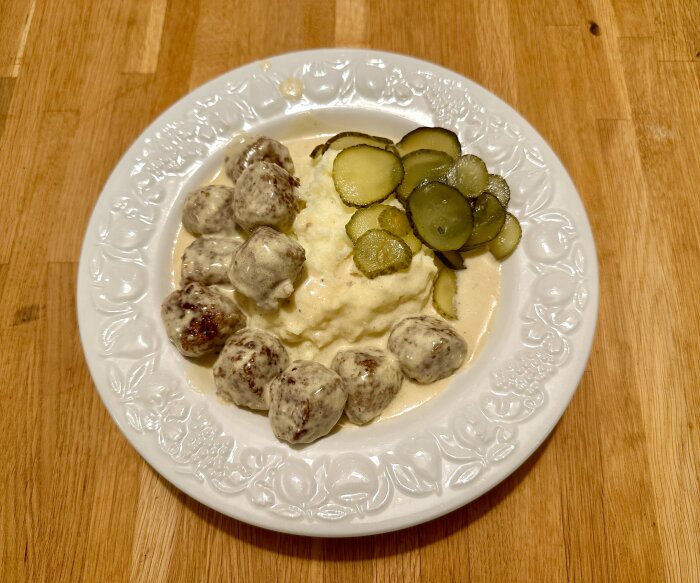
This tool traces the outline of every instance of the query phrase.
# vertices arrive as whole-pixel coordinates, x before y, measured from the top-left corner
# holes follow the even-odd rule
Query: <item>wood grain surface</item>
[[[700,2],[693,0],[481,0],[432,2],[384,0],[289,1],[175,0],[0,0],[0,297],[5,316],[0,325],[0,580],[5,581],[300,581],[700,581],[700,300]],[[138,456],[112,422],[95,391],[82,354],[76,323],[75,289],[80,243],[94,202],[117,160],[151,120],[176,100],[210,78],[250,61],[291,50],[350,45],[401,52],[444,65],[478,82],[517,108],[551,144],[573,177],[586,206],[597,240],[601,280],[600,320],[592,355],[576,396],[555,431],[530,460],[505,482],[473,503],[441,519],[397,533],[354,540],[327,540],[281,535],[252,527],[209,510],[167,484]]]

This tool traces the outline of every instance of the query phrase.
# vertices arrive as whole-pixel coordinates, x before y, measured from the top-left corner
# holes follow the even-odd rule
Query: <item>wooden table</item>
[[[0,4],[0,297],[7,316],[0,328],[1,428],[0,579],[43,581],[517,581],[700,581],[700,368],[698,357],[700,326],[700,2],[692,0],[482,0],[438,2],[355,1],[95,0],[3,0]],[[598,246],[602,287],[599,326],[592,356],[576,396],[553,434],[529,461],[502,484],[473,503],[441,519],[402,532],[356,540],[327,540],[280,535],[243,524],[206,508],[170,486],[147,466],[113,424],[95,391],[83,357],[76,324],[75,287],[80,245],[93,204],[116,161],[151,120],[177,99],[210,78],[249,61],[294,49],[352,45],[401,52],[436,62],[476,80],[517,108],[553,146],[574,179],[591,219]]]

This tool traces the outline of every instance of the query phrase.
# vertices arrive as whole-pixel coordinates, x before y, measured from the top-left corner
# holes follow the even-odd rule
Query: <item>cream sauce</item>
[[[500,263],[487,252],[466,258],[467,269],[456,272],[458,280],[458,320],[450,322],[467,342],[468,350],[467,358],[456,374],[468,367],[478,354],[485,343],[496,309],[500,292]],[[397,395],[374,423],[401,415],[418,407],[435,397],[452,381],[452,376],[427,385],[422,385],[406,379]],[[306,162],[313,147],[325,139],[326,134],[301,138],[295,137],[284,140],[296,165],[296,174],[302,181],[309,176],[310,163]],[[217,355],[211,355],[196,361],[188,361],[187,374],[190,386],[195,390],[205,393],[215,393],[211,369]],[[180,280],[181,258],[184,250],[195,238],[181,227],[177,235],[173,251],[171,275],[173,287],[177,287]],[[316,350],[314,359],[328,366],[338,349],[349,347],[347,343],[336,341]],[[386,350],[388,332],[373,336],[366,336],[357,342],[358,346],[374,346]],[[303,347],[285,343],[291,360],[309,357],[308,346]],[[232,185],[222,166],[205,184],[215,184]],[[420,313],[437,316],[432,304],[428,300]],[[220,285],[219,289],[227,294],[235,295],[231,287]],[[340,424],[344,426],[355,427],[343,417]],[[238,302],[244,307],[245,302]]]

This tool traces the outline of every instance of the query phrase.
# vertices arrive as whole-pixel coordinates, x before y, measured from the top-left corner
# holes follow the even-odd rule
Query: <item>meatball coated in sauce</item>
[[[258,410],[267,410],[268,406],[263,393],[269,382],[284,371],[289,366],[289,359],[286,349],[276,336],[261,330],[244,328],[230,337],[216,360],[213,370],[214,380],[218,395],[233,401],[236,405]]]
[[[261,161],[248,166],[242,173],[235,184],[235,191],[233,199],[233,212],[236,223],[244,229],[250,231],[259,226],[268,226],[281,231],[286,231],[291,227],[299,208],[300,202],[295,193],[295,188],[300,182],[283,168],[271,162]]]
[[[450,375],[461,366],[467,354],[467,343],[449,324],[435,317],[429,316],[417,316],[403,319],[394,326],[389,336],[388,347],[397,357],[401,368],[405,375],[419,383],[427,384],[446,377]]]
[[[274,379],[268,386],[266,394],[269,405],[269,418],[273,432],[277,438],[293,444],[312,442],[327,434],[335,425],[342,414],[346,401],[346,396],[342,379],[333,371],[317,362],[309,361],[296,361],[279,376]]]
[[[280,233],[269,227],[258,227],[245,242],[233,252],[229,274],[230,281],[237,291],[251,299],[264,310],[272,310],[276,308],[280,300],[288,298],[294,291],[294,282],[301,271],[305,260],[305,249],[292,238]]]
[[[400,389],[403,379],[403,375],[394,357],[377,348],[359,348],[340,351],[336,354],[330,367],[343,379],[345,389],[348,396],[345,411],[347,417],[352,423],[360,425],[367,423],[379,415],[389,404]]]
[[[186,357],[197,357],[219,350],[230,336],[246,324],[246,317],[234,301],[224,296],[215,290],[195,281],[182,289],[172,292],[162,303],[161,314],[168,337],[178,350]]]
[[[183,286],[195,281],[208,285],[229,283],[228,271],[230,266],[232,253],[241,243],[233,239],[208,236],[203,236],[194,240],[185,250],[182,257],[181,282]]]
[[[268,137],[246,134],[233,141],[229,147],[225,159],[225,172],[234,184],[245,169],[256,162],[265,161],[273,163],[283,168],[290,174],[294,174],[294,165],[288,149],[281,143]]]
[[[185,228],[193,235],[197,236],[205,234],[211,234],[233,232],[235,225],[232,209],[232,204],[234,189],[223,185],[209,185],[197,189],[191,192],[186,196],[182,213],[182,222]]]

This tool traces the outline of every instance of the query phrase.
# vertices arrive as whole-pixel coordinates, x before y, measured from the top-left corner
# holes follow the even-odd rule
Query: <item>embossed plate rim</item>
[[[113,172],[97,202],[85,236],[78,275],[78,317],[85,356],[101,399],[128,440],[152,467],[181,490],[214,509],[257,526],[290,533],[321,536],[359,536],[404,528],[445,514],[483,494],[518,468],[550,433],[573,396],[590,353],[598,310],[598,277],[594,243],[586,215],[572,181],[550,147],[520,115],[494,95],[464,77],[433,64],[398,54],[350,49],[326,49],[282,55],[236,69],[191,92],[155,120],[131,146]],[[500,340],[509,356],[490,372],[470,379],[478,387],[456,393],[456,406],[446,416],[400,440],[389,441],[368,452],[329,452],[329,444],[343,444],[333,436],[302,452],[268,440],[245,442],[251,436],[229,435],[205,402],[170,386],[159,365],[169,358],[162,333],[140,309],[156,305],[152,287],[138,287],[159,245],[149,245],[149,236],[160,227],[178,199],[179,189],[231,133],[312,109],[349,107],[381,110],[423,124],[427,116],[437,125],[453,126],[465,143],[511,176],[518,215],[528,224],[523,243],[507,266],[518,273],[517,284],[532,302],[517,300],[522,328]],[[305,84],[301,100],[284,97],[275,87],[293,75]],[[517,191],[521,185],[539,193],[534,199],[518,200]],[[170,142],[180,144],[182,156],[166,157]]]

